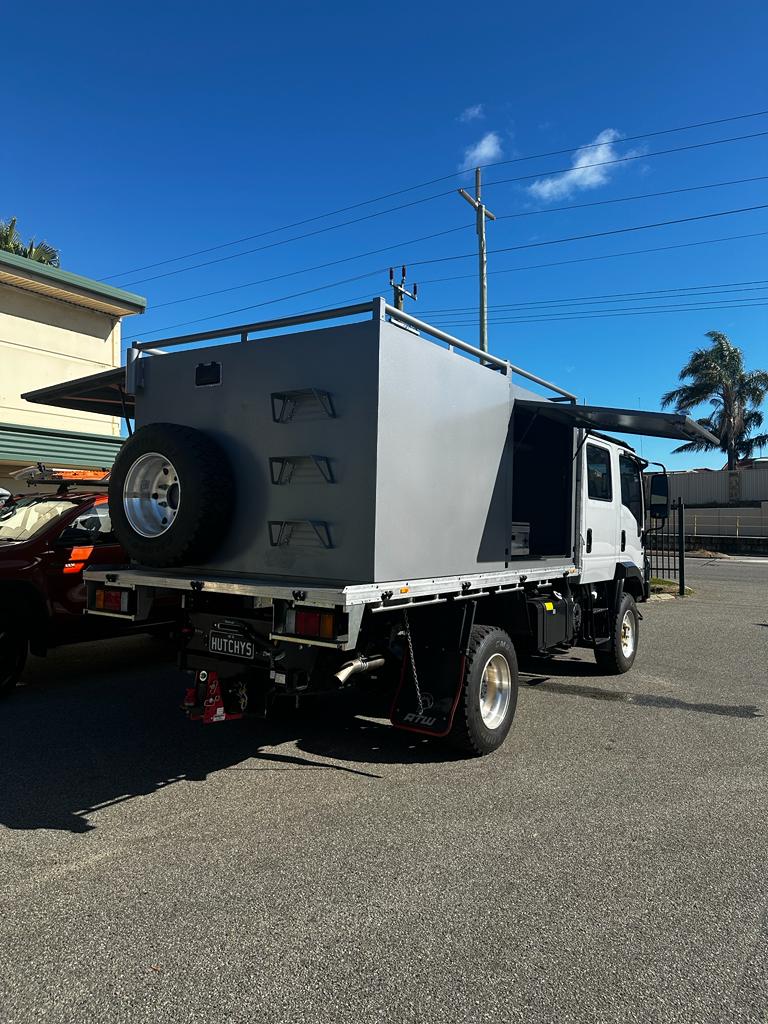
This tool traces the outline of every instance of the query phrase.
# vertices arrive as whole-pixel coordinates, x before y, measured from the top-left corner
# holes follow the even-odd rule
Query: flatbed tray
[[[528,558],[514,561],[507,569],[485,573],[372,583],[343,584],[298,578],[243,577],[231,574],[196,573],[194,569],[172,570],[124,566],[106,567],[86,570],[84,577],[87,583],[100,582],[131,589],[144,586],[185,591],[227,594],[274,600],[298,601],[315,606],[341,607],[345,610],[366,605],[377,611],[441,602],[450,599],[466,599],[520,588],[526,583],[552,583],[560,579],[577,575],[580,568],[571,560],[560,558]]]

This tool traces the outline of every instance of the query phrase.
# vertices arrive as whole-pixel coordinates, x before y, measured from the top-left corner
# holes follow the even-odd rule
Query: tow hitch
[[[234,720],[242,718],[247,706],[247,690],[242,682],[233,680],[222,684],[217,672],[204,670],[197,671],[195,684],[187,689],[182,706],[192,720],[201,720],[205,724]]]

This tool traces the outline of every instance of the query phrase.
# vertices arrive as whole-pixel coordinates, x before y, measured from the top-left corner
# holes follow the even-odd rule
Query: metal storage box
[[[514,394],[530,394],[513,386],[508,375],[478,363],[388,321],[377,319],[220,346],[173,351],[140,360],[135,389],[136,425],[161,422],[180,423],[212,434],[226,451],[235,474],[234,518],[214,557],[203,567],[206,571],[351,583],[411,579],[503,569],[509,561],[512,541],[510,421]]]

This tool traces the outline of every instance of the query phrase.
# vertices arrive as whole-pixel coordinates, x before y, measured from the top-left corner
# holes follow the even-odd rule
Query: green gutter
[[[0,268],[6,266],[60,286],[73,288],[104,299],[109,299],[124,305],[137,313],[143,313],[148,303],[145,297],[87,278],[0,250]]]

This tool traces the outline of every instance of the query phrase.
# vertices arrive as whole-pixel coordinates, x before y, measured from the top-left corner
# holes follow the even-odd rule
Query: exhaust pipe
[[[335,673],[335,676],[342,685],[346,683],[351,676],[360,673],[366,673],[385,665],[385,658],[382,656],[376,656],[368,657],[361,655],[344,664],[339,671]]]

